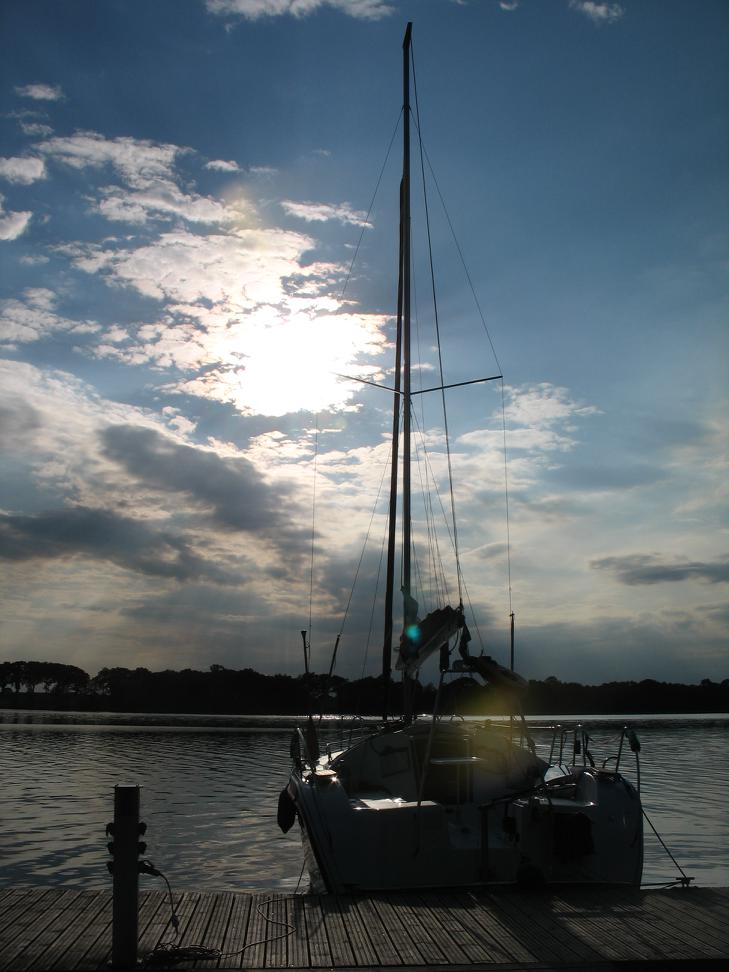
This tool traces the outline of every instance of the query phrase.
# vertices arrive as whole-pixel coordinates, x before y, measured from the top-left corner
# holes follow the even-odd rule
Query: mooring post
[[[108,863],[113,876],[112,970],[134,969],[137,963],[138,913],[138,855],[140,851],[139,837],[145,827],[139,822],[140,786],[117,784],[114,789],[114,821],[106,827],[114,841],[107,846],[114,860]]]

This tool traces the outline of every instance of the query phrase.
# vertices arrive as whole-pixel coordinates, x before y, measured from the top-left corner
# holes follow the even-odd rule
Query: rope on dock
[[[275,899],[270,898],[256,907],[256,911],[264,921],[270,924],[286,926],[287,930],[278,935],[268,937],[247,943],[237,951],[224,952],[217,948],[201,945],[181,945],[173,941],[158,943],[153,950],[142,959],[141,968],[167,967],[181,962],[208,961],[218,961],[223,958],[238,956],[248,949],[259,945],[271,943],[292,935],[296,929],[294,925],[284,920],[272,918],[264,913],[264,908]],[[171,885],[166,875],[149,860],[143,861],[144,872],[156,877],[161,877],[166,883],[169,896],[171,915],[171,923],[177,936],[179,928],[179,919],[176,913]]]
[[[668,855],[682,876],[672,881],[661,886],[671,886],[679,883],[684,887],[689,887],[694,878],[686,875],[684,871],[673,855],[648,816],[644,808],[642,808],[643,815],[650,826],[653,832]]]

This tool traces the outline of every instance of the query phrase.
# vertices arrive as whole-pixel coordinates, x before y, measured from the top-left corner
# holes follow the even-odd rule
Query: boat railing
[[[629,748],[635,757],[636,765],[637,787],[638,793],[640,793],[640,759],[639,755],[641,747],[639,740],[634,730],[627,725],[624,725],[621,732],[617,754],[605,758],[602,763],[602,767],[605,769],[610,762],[615,761],[614,772],[619,772],[621,760],[624,748],[624,743],[627,741]]]
[[[366,737],[377,731],[378,724],[356,717],[320,720],[309,720],[305,729],[296,728],[292,736],[290,750],[293,762],[297,769],[301,770],[308,767],[314,770],[322,753],[326,753],[330,761],[335,751],[348,749]]]
[[[589,748],[592,740],[582,723],[570,726],[556,725],[552,727],[552,735],[548,763],[552,765],[562,766],[568,764],[576,767],[580,759],[583,766],[595,767],[595,760]],[[608,756],[601,761],[601,768],[606,769],[614,762],[612,769],[617,773],[620,769],[626,741],[636,760],[637,787],[640,792],[640,763],[639,759],[640,743],[636,734],[628,725],[624,725],[620,734],[617,753]]]

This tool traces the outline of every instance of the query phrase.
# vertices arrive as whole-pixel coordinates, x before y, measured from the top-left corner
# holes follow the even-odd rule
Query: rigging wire
[[[442,357],[438,311],[433,261],[429,211],[425,175],[425,168],[420,121],[418,93],[413,49],[411,44],[411,56],[416,112],[415,120],[418,136],[425,215],[433,302],[439,366],[440,380],[441,386],[445,385]],[[445,395],[445,389],[441,388],[444,425],[453,529],[454,550],[455,550],[459,600],[462,604],[462,584],[453,483],[452,463]]]
[[[499,372],[504,373],[480,303],[447,206],[433,167],[422,140],[418,108],[417,90],[414,61],[413,62],[413,77],[416,96],[417,125],[422,167],[425,158],[460,260],[480,319]],[[504,466],[504,480],[507,545],[507,577],[509,612],[513,615],[513,599],[511,573],[510,512],[509,505],[508,462],[505,405],[505,389],[503,377],[501,377],[501,400]]]
[[[427,461],[425,465],[426,481],[424,486],[417,436],[416,439],[416,463],[420,480],[426,526],[430,568],[436,594],[435,601],[442,604],[449,599],[444,566],[439,553],[435,514],[432,499],[432,493],[429,486]],[[421,346],[421,332],[417,296],[417,280],[415,270],[415,246],[411,244],[411,278],[413,290],[413,301],[415,316],[418,369],[421,389],[423,386],[423,358]],[[427,455],[424,432],[425,424],[424,395],[419,395],[419,406],[421,426],[420,430],[420,442],[423,452]],[[418,429],[417,417],[413,410],[412,415]]]
[[[448,210],[427,151],[423,145],[422,150],[436,189],[465,274],[483,327],[493,354],[495,362],[499,371],[503,371],[483,312],[475,290],[469,270],[467,265]]]
[[[317,468],[318,460],[319,430],[319,416],[317,412],[315,423],[314,457],[313,470],[312,522],[311,539],[310,570],[309,608],[308,625],[308,648],[305,644],[305,667],[308,674],[309,664],[311,652],[312,618],[315,542]]]
[[[363,238],[365,230],[370,226],[369,219],[381,182],[399,126],[403,111],[401,107],[397,119],[375,187],[360,234],[340,295],[339,299],[342,300],[347,289]]]
[[[328,677],[332,676],[334,671],[338,646],[343,633],[367,546],[386,474],[389,467],[392,450],[391,442],[387,459],[383,465],[383,470],[374,504],[352,584],[338,634],[335,641]],[[369,647],[369,634],[368,636],[365,652],[365,663],[367,651]],[[382,554],[379,562],[381,569]],[[378,570],[378,585],[379,583],[379,568]],[[376,587],[375,598],[377,593]]]
[[[506,521],[507,561],[507,572],[508,594],[509,611],[513,621],[511,566],[510,518],[509,503],[508,466],[507,437],[505,405],[505,396],[504,381],[502,377],[500,381],[501,391],[501,401],[503,444],[504,474],[505,513]]]

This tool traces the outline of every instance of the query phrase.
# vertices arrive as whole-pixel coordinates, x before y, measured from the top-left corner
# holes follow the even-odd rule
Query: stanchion
[[[114,822],[107,824],[106,833],[114,839],[107,846],[113,858],[107,865],[113,876],[112,947],[111,969],[124,970],[134,969],[137,963],[138,913],[138,855],[146,850],[146,845],[138,841],[147,827],[139,822],[140,790],[139,785],[127,785],[117,784],[114,789]]]

